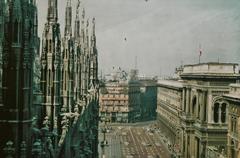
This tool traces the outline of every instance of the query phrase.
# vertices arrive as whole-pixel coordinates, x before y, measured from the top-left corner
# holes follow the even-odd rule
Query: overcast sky
[[[126,69],[134,68],[134,64],[135,56],[137,56],[137,65],[141,74],[163,76],[173,74],[175,67],[181,64],[192,64],[198,62],[199,49],[199,45],[201,45],[203,52],[201,59],[202,62],[211,62],[215,61],[240,63],[240,0],[147,0],[82,0],[82,8],[84,5],[86,12],[86,16],[90,18],[96,17],[96,24],[97,44],[99,55],[99,69],[106,73],[110,72],[113,66],[117,67],[119,66]],[[39,16],[39,36],[42,37],[43,26],[46,21],[47,7],[47,0],[38,0]],[[61,31],[63,31],[64,23],[64,16],[66,0],[59,0],[59,22],[61,25]],[[76,8],[76,0],[73,0],[73,13]]]

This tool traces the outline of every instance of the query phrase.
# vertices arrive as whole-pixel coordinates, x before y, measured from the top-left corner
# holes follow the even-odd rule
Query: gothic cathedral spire
[[[47,20],[50,22],[57,22],[58,18],[58,14],[57,3],[59,1],[55,0],[48,0],[48,11]]]
[[[62,43],[63,48],[62,57],[61,72],[62,76],[61,77],[62,83],[61,90],[62,94],[61,94],[63,98],[61,99],[63,100],[62,111],[72,112],[74,107],[73,104],[73,92],[74,68],[75,64],[74,66],[74,42],[72,36],[72,28],[71,24],[72,14],[71,0],[67,0],[66,12],[65,19],[65,32],[64,37]]]
[[[80,0],[78,0],[76,9],[76,13],[75,24],[74,33],[75,41],[79,40],[80,36],[80,24],[81,26],[80,21],[79,13],[80,11]]]
[[[3,35],[2,56],[3,62],[2,69],[3,73],[2,78],[2,106],[0,106],[0,128],[5,130],[1,135],[0,147],[2,150],[3,144],[9,141],[12,141],[14,145],[16,153],[20,153],[21,149],[20,144],[22,143],[26,144],[26,151],[28,158],[31,152],[30,148],[31,144],[31,139],[28,137],[31,136],[31,124],[33,104],[32,99],[33,101],[33,81],[33,66],[34,56],[35,52],[33,50],[38,47],[39,47],[39,43],[35,43],[34,40],[38,36],[34,34],[34,26],[33,22],[35,19],[32,15],[37,14],[35,12],[34,5],[32,5],[32,1],[20,0],[12,0],[10,1],[5,1],[4,10],[5,8],[4,17],[4,28]],[[0,157],[4,157],[2,151],[0,149]],[[2,6],[2,0],[0,2]],[[0,12],[0,16],[2,15]]]
[[[61,49],[61,45],[60,26],[58,22],[57,21],[57,0],[49,0],[48,7],[47,24],[46,22],[45,27],[43,32],[42,43],[41,66],[41,90],[43,94],[43,108],[42,106],[43,112],[41,118],[48,117],[52,123],[56,120],[59,116],[60,108],[60,77]],[[52,129],[55,125],[51,124],[50,128]]]
[[[72,33],[72,13],[71,0],[67,0],[67,2],[65,14],[65,36],[70,35],[71,37]]]

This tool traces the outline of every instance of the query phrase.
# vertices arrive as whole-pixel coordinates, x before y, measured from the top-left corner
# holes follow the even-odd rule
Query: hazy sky
[[[114,65],[116,67],[120,66],[127,69],[133,68],[135,56],[137,56],[137,64],[141,74],[150,75],[168,75],[173,73],[176,66],[183,64],[198,63],[199,45],[200,43],[203,51],[201,62],[215,61],[226,62],[233,62],[240,63],[240,0],[148,0],[147,2],[144,0],[82,0],[82,8],[84,5],[86,12],[86,16],[90,18],[96,17],[96,24],[97,44],[99,55],[99,69],[106,73],[110,71]],[[46,21],[47,7],[47,0],[38,0],[39,12],[39,36],[42,37],[43,26]],[[66,0],[59,0],[59,22],[61,25],[61,31],[63,31],[64,23],[64,16]],[[76,8],[76,0],[73,0],[73,13]]]

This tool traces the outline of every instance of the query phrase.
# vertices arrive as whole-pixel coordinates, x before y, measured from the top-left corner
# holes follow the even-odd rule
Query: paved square
[[[106,134],[106,139],[108,143],[104,148],[100,148],[99,150],[99,154],[101,158],[105,157],[106,158],[170,158],[170,154],[166,147],[163,144],[161,140],[160,134],[158,130],[150,131],[149,130],[150,125],[152,125],[148,123],[144,124],[139,123],[141,124],[123,125],[108,125],[108,128],[110,128]],[[99,137],[99,141],[100,143],[103,139],[103,135],[104,134],[100,133]]]

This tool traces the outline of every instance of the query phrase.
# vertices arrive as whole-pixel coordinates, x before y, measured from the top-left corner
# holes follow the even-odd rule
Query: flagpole
[[[200,58],[201,56],[199,54],[199,65],[200,63]]]
[[[201,44],[199,44],[199,65],[201,62],[201,57],[202,53]]]

